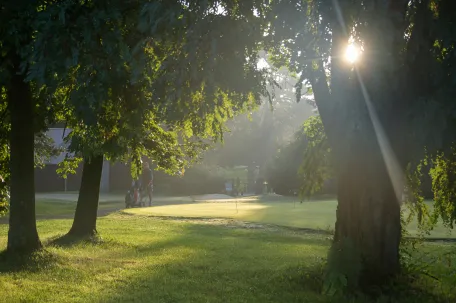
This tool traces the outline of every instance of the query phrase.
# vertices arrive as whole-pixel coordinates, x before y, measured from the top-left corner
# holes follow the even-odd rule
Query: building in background
[[[53,157],[47,162],[43,168],[35,168],[35,192],[51,192],[78,191],[81,183],[82,169],[82,162],[76,170],[76,174],[70,175],[65,179],[59,176],[56,171],[60,162],[64,160],[65,156],[65,152],[62,152],[59,156]],[[46,133],[47,136],[53,139],[56,147],[60,147],[64,146],[63,138],[70,130],[63,127],[56,127],[54,128],[50,128]],[[103,168],[100,189],[101,192],[110,192],[110,182],[111,176],[110,171],[111,165],[106,159],[103,164]]]

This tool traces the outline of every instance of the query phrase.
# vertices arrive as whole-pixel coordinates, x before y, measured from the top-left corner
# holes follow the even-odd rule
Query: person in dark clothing
[[[153,173],[149,166],[149,162],[145,162],[143,168],[141,180],[142,188],[144,193],[148,192],[147,193],[149,200],[149,206],[151,206],[152,202],[153,182]]]

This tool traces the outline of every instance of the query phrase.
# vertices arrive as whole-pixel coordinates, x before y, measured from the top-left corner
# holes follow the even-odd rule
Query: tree
[[[105,2],[64,2],[51,6],[40,13],[40,24],[34,49],[35,68],[30,74],[30,78],[43,83],[53,92],[64,91],[66,110],[64,118],[72,130],[68,137],[71,141],[70,150],[75,152],[84,159],[83,179],[74,222],[70,233],[79,236],[93,236],[96,232],[96,215],[103,155],[113,160],[129,158],[133,161],[133,174],[137,174],[141,166],[137,164],[142,155],[151,156],[159,168],[173,172],[189,163],[207,145],[202,139],[217,140],[222,136],[224,122],[238,112],[250,109],[257,103],[261,94],[265,94],[266,72],[256,69],[258,41],[262,28],[258,25],[251,6],[226,6],[223,13],[217,13],[218,3],[196,2],[188,5],[180,1],[155,2],[141,1],[112,1],[108,7]],[[240,44],[232,43],[235,39],[244,39]],[[225,31],[228,27],[232,29],[232,34]],[[84,35],[79,34],[84,28]]]
[[[27,81],[26,77],[34,62],[30,60],[31,45],[33,41],[35,16],[38,10],[46,5],[48,1],[11,1],[0,4],[0,45],[1,49],[0,58],[0,76],[2,120],[2,144],[2,158],[8,159],[10,176],[9,181],[11,192],[9,214],[8,251],[13,252],[29,252],[40,248],[41,244],[37,233],[35,219],[34,166],[35,150],[35,135],[45,130],[47,125],[53,121],[54,105],[57,101],[50,96],[35,83]],[[4,153],[10,153],[9,157]],[[8,145],[4,140],[8,140]]]
[[[447,83],[453,76],[451,48],[455,37],[443,31],[453,11],[450,1],[386,1],[355,2],[343,1],[317,1],[299,2],[277,1],[271,5],[270,51],[277,66],[287,64],[291,70],[302,74],[297,86],[298,94],[304,80],[311,84],[315,98],[333,156],[338,182],[338,202],[336,230],[330,257],[339,261],[329,264],[344,264],[344,256],[359,255],[359,271],[348,282],[349,286],[374,283],[383,283],[400,271],[399,256],[399,244],[401,237],[400,214],[400,199],[403,189],[405,168],[418,156],[415,152],[430,144],[429,135],[438,133],[440,125],[423,124],[429,129],[416,137],[417,123],[433,105],[442,105],[452,89]],[[353,66],[344,61],[343,53],[351,38],[363,48],[362,60]],[[433,110],[432,118],[446,120],[448,116]],[[329,268],[332,273],[346,275],[335,268]],[[343,252],[350,248],[354,250],[352,254]],[[438,75],[438,81],[430,75]]]
[[[119,1],[107,7],[104,2],[65,2],[50,6],[39,14],[40,25],[36,41],[34,57],[38,63],[29,77],[48,86],[48,90],[65,95],[65,114],[61,117],[71,129],[66,138],[69,143],[69,151],[76,153],[77,158],[64,162],[62,171],[72,170],[79,160],[83,160],[83,171],[80,191],[74,221],[68,235],[85,238],[96,235],[96,223],[101,174],[104,159],[121,160],[128,155],[136,166],[147,145],[153,145],[152,151],[147,155],[159,155],[156,162],[161,167],[166,169],[179,168],[183,152],[179,146],[175,135],[162,129],[158,124],[158,112],[154,106],[146,103],[146,98],[150,98],[151,92],[145,91],[147,79],[141,78],[142,72],[133,58],[135,45],[141,37],[137,31],[137,17],[144,2],[125,2]],[[85,29],[85,35],[79,35],[81,29]],[[51,35],[55,36],[51,42],[47,38]],[[62,44],[66,46],[63,51],[59,51]],[[49,18],[55,22],[44,22]],[[152,59],[152,64],[158,61]]]
[[[0,132],[0,146],[2,147],[0,153],[0,217],[7,214],[8,212],[10,200],[10,188],[9,184],[10,180],[10,162],[9,133],[9,128],[3,129]],[[35,167],[43,167],[50,158],[58,155],[61,150],[54,145],[54,141],[43,133],[39,133],[35,135],[34,146],[35,154],[34,161]]]

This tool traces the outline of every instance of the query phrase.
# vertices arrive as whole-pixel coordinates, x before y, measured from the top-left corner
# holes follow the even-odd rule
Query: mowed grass
[[[36,214],[38,219],[60,218],[73,217],[76,207],[77,193],[67,194],[69,193],[54,193],[50,194],[46,194],[39,196],[36,200]],[[120,194],[115,195],[110,195],[99,200],[99,214],[105,215],[122,209],[125,207],[124,200],[124,195]],[[189,203],[193,200],[189,197],[156,197],[154,200],[154,204],[167,205],[172,204]]]
[[[335,203],[332,201],[326,201],[297,203],[289,202],[263,202],[254,200],[246,202],[239,201],[239,203],[231,202],[224,202],[196,203],[181,205],[165,205],[143,208],[137,208],[125,210],[126,213],[163,216],[198,217],[208,217],[229,218],[255,222],[274,224],[293,227],[321,229],[330,229],[334,227],[335,217]]]
[[[38,200],[36,203],[36,214],[38,218],[41,217],[47,218],[52,217],[66,216],[70,216],[74,214],[76,207],[76,202],[72,202],[68,201],[45,199],[47,200]],[[99,211],[117,210],[122,208],[124,204],[119,201],[107,201],[105,202],[99,203]]]
[[[160,197],[154,198],[154,207],[128,209],[123,211],[133,214],[157,216],[184,217],[227,218],[255,222],[273,224],[291,227],[333,231],[336,218],[337,201],[333,199],[317,199],[301,203],[297,199],[277,196],[264,197],[251,197],[219,201],[215,200],[206,202],[202,200],[194,204],[189,197]],[[73,217],[76,205],[75,201],[65,201],[57,199],[37,199],[36,208],[37,218],[40,219]],[[124,208],[121,194],[117,200],[102,201],[99,205],[99,213],[105,215]],[[456,232],[445,228],[442,224],[438,224],[427,238],[447,238],[452,239],[456,238]],[[415,221],[408,225],[408,230],[414,237],[420,233]]]
[[[47,220],[38,222],[39,232],[44,242],[48,242],[47,250],[55,256],[47,262],[42,260],[40,269],[20,271],[13,271],[6,263],[0,263],[0,283],[2,291],[1,302],[304,302],[325,302],[317,291],[310,291],[298,283],[297,277],[304,260],[311,264],[326,254],[328,240],[323,237],[314,235],[303,235],[213,226],[185,222],[169,221],[115,214],[99,220],[99,230],[103,236],[105,243],[97,245],[89,244],[64,247],[53,246],[50,242],[69,228],[72,220]],[[0,247],[5,247],[6,227],[0,226]]]
[[[336,215],[337,201],[333,200],[321,200],[309,201],[300,203],[297,199],[290,198],[270,197],[263,198],[241,198],[237,200],[229,200],[193,203],[170,205],[161,205],[144,208],[137,208],[125,210],[126,213],[156,216],[222,218],[228,218],[254,222],[273,224],[290,227],[316,229],[321,230],[333,230],[335,225]],[[456,234],[439,223],[427,238],[456,238]],[[415,221],[409,224],[408,229],[411,235],[416,236],[420,232]]]
[[[37,220],[55,219],[62,218],[73,218],[75,212],[76,206],[76,201],[69,201],[58,199],[48,199],[37,199],[36,202],[36,208],[35,206]],[[124,208],[124,203],[120,201],[104,201],[99,203],[99,207],[98,211],[99,215],[106,215]],[[4,217],[0,217],[0,224],[6,224],[8,221],[8,215]]]
[[[101,244],[82,244],[59,246],[52,242],[68,230],[72,222],[68,219],[38,221],[38,230],[48,253],[41,254],[37,261],[21,268],[7,260],[0,260],[0,302],[372,302],[366,299],[349,300],[321,295],[322,261],[326,256],[330,241],[327,236],[268,226],[255,226],[258,228],[242,228],[231,222],[200,220],[169,220],[117,213],[99,219],[98,228],[104,240]],[[440,263],[431,269],[430,274],[439,278],[440,282],[423,275],[402,293],[398,293],[395,302],[454,302],[451,274],[456,268]],[[454,246],[442,244],[426,244],[420,251],[420,257],[426,257],[426,263],[454,250]],[[0,250],[6,247],[7,225],[0,225]],[[419,287],[422,291],[415,293],[412,287]],[[453,254],[451,261],[456,265],[456,259]]]

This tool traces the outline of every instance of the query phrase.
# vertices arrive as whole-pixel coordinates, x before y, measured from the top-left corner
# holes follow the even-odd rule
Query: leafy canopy
[[[267,71],[257,69],[258,50],[264,26],[257,14],[256,1],[226,2],[195,1],[188,3],[177,1],[110,1],[109,5],[103,1],[65,1],[50,5],[39,12],[35,23],[37,31],[33,44],[33,63],[29,73],[29,79],[41,84],[45,90],[61,97],[64,109],[59,119],[65,121],[72,130],[66,139],[71,140],[70,149],[85,157],[97,154],[103,154],[113,160],[133,159],[136,164],[142,155],[150,156],[159,168],[172,172],[182,168],[202,150],[207,149],[207,142],[222,139],[225,121],[240,112],[254,108],[262,95],[270,94],[265,88],[268,81]],[[217,12],[220,4],[224,8],[222,13]]]

